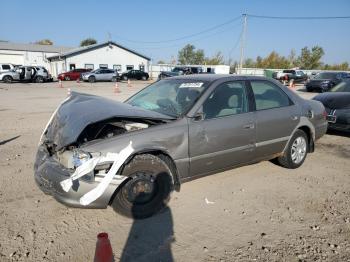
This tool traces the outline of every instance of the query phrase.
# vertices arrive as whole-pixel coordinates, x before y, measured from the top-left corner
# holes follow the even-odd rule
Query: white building
[[[19,44],[7,42],[0,42],[0,63],[8,63],[16,65],[32,65],[43,66],[47,68],[53,76],[57,76],[59,74],[70,70],[74,68],[87,68],[91,69],[104,68],[116,69],[120,72],[132,69],[139,69],[148,72],[150,64],[150,58],[114,42],[110,41],[78,48],[73,48],[50,45],[26,44]]]
[[[75,68],[86,68],[90,69],[105,68],[115,69],[122,72],[133,69],[137,69],[148,72],[149,70],[149,66],[150,58],[143,55],[133,50],[129,49],[114,42],[109,41],[104,43],[96,44],[67,51],[54,56],[48,57],[48,59],[51,63],[50,68],[51,73],[56,76],[62,72],[71,70]]]
[[[22,44],[7,42],[0,42],[0,63],[7,63],[17,65],[30,65],[45,66],[48,70],[50,67],[50,63],[47,57],[54,56],[69,50],[73,48],[57,46],[46,45],[30,44]]]

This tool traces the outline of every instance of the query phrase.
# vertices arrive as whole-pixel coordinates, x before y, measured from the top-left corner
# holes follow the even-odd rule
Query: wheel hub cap
[[[307,146],[306,145],[306,141],[304,137],[299,137],[294,140],[291,150],[291,156],[292,160],[295,164],[299,164],[304,158],[306,154],[306,150]]]

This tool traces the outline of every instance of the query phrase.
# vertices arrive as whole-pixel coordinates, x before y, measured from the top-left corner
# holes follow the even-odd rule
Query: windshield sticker
[[[183,83],[178,87],[181,88],[197,88],[202,87],[203,83],[201,82],[197,82],[193,83]]]

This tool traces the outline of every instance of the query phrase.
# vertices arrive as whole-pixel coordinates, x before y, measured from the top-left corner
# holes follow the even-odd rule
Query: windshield
[[[206,88],[209,82],[193,80],[180,80],[168,79],[166,80],[162,80],[150,85],[126,101],[128,104],[167,115],[173,117],[177,118],[183,115],[190,109]]]
[[[347,82],[342,82],[335,86],[329,91],[331,92],[350,92],[350,81],[345,81]]]
[[[314,79],[331,79],[335,78],[336,74],[332,73],[328,73],[326,72],[324,73],[320,73],[315,76]]]

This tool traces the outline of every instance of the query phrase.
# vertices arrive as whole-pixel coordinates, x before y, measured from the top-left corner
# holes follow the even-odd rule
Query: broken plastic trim
[[[65,180],[61,181],[61,186],[64,191],[67,192],[70,190],[73,184],[73,181],[87,174],[93,170],[96,166],[98,164],[106,162],[113,162],[113,163],[107,174],[105,176],[97,186],[97,187],[88,192],[80,198],[80,204],[84,206],[88,205],[100,197],[104,192],[115,176],[116,181],[118,179],[118,186],[127,178],[126,176],[116,175],[120,168],[128,158],[134,151],[132,146],[132,142],[130,141],[129,145],[123,149],[119,153],[108,153],[104,156],[95,157],[90,159],[77,168],[71,177]]]

